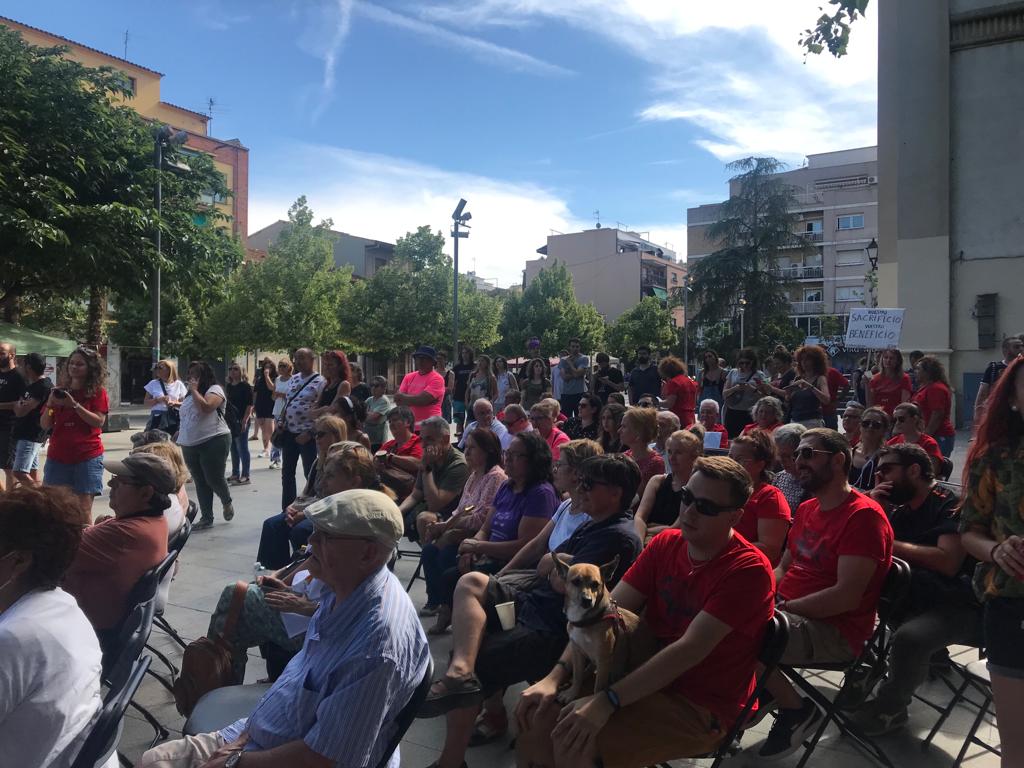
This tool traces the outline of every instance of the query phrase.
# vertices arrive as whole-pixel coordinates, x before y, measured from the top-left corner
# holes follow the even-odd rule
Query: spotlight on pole
[[[468,221],[472,218],[472,214],[464,210],[468,202],[464,199],[460,198],[457,206],[452,215],[453,225],[452,236],[454,240],[453,255],[454,268],[453,275],[453,337],[452,354],[455,361],[459,360],[459,348],[458,344],[459,326],[458,287],[459,265],[459,240],[468,237],[470,233],[466,231],[461,231],[460,226],[469,229]]]

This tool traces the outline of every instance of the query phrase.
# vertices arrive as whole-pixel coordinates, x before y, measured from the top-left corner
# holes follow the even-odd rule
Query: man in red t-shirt
[[[788,548],[775,572],[779,584],[777,610],[785,613],[790,621],[790,638],[781,663],[798,667],[812,663],[854,661],[873,631],[877,604],[892,558],[893,530],[880,504],[850,487],[847,480],[852,454],[847,439],[833,430],[822,428],[805,431],[795,452],[797,477],[802,487],[814,496],[799,507],[788,540]],[[765,685],[781,709],[757,756],[763,759],[778,759],[794,752],[823,715],[811,700],[802,698],[780,672],[774,672]]]
[[[445,392],[445,381],[443,376],[434,369],[436,353],[433,347],[420,345],[412,355],[418,369],[405,375],[394,398],[395,405],[410,407],[415,417],[415,428],[417,432],[422,421],[433,416],[440,416],[442,403]]]
[[[662,650],[604,691],[573,701],[572,711],[563,716],[555,702],[557,688],[568,679],[569,647],[547,677],[524,691],[517,708],[519,764],[594,766],[598,758],[606,768],[637,768],[714,751],[753,690],[756,661],[773,608],[774,578],[766,556],[733,530],[753,489],[750,477],[740,465],[726,457],[699,458],[683,494],[679,525],[656,535],[611,594],[620,606],[644,616],[644,621],[660,642]]]

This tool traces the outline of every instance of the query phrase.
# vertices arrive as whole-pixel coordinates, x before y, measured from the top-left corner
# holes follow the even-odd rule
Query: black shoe
[[[211,519],[201,518],[200,520],[193,524],[192,531],[203,530],[211,528],[215,522]]]
[[[778,708],[778,704],[773,695],[765,689],[759,696],[757,702],[757,709],[748,718],[741,730],[747,730],[755,726],[759,723],[770,713]]]
[[[766,740],[758,751],[758,757],[766,761],[778,760],[790,755],[802,746],[805,738],[818,724],[823,714],[816,704],[809,699],[805,699],[799,710],[781,709],[772,727]]]

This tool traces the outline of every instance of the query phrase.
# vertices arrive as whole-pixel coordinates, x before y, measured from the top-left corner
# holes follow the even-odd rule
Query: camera
[[[66,399],[68,396],[66,390],[59,388],[54,388],[53,391],[55,397],[59,399]]]

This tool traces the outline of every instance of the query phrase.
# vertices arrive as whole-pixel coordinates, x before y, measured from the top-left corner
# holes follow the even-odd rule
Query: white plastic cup
[[[499,618],[503,630],[507,631],[513,629],[516,623],[515,616],[515,602],[507,602],[495,605],[495,610]]]

